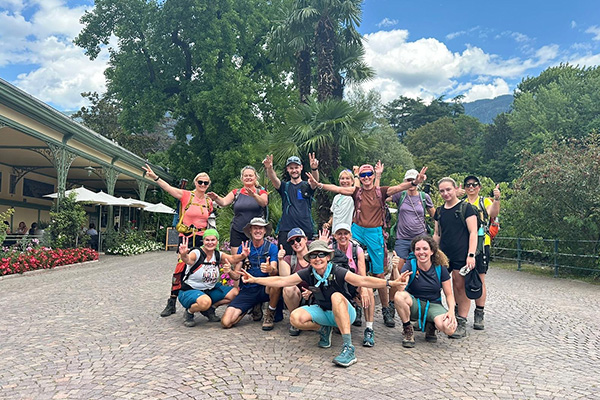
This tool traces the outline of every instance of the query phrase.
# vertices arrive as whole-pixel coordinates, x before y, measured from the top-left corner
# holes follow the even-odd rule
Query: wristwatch
[[[475,257],[475,253],[468,253],[468,258],[474,258]]]
[[[417,184],[414,180],[410,182],[412,186],[416,186],[414,187],[418,186],[418,182]]]
[[[389,279],[386,279],[386,285],[388,288],[392,288],[391,287]]]

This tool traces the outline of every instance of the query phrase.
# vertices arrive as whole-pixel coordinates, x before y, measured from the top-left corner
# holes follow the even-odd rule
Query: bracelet
[[[317,171],[319,169],[317,168],[312,168],[311,166],[311,170],[313,171]]]
[[[499,201],[500,200],[499,196],[497,199],[495,196],[494,201]]]
[[[156,183],[160,178],[161,177],[158,177],[155,179],[154,180]]]
[[[321,182],[318,187],[321,191],[322,190],[324,186],[323,182],[322,184]]]
[[[412,186],[416,187],[417,185],[418,187],[418,182],[417,184],[414,180],[410,182]]]
[[[391,288],[390,282],[389,279],[386,279],[386,286],[387,288]]]

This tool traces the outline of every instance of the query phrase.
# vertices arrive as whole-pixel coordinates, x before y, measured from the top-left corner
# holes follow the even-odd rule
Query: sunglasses
[[[479,183],[475,182],[470,182],[465,184],[465,187],[478,187],[479,185]]]
[[[210,183],[210,181],[205,181],[199,180],[195,182],[199,185],[204,185],[208,186]]]
[[[369,171],[368,172],[364,172],[359,174],[359,176],[360,178],[369,177],[375,174],[373,173],[375,172]]]
[[[300,243],[303,238],[304,237],[299,236],[297,237],[295,237],[289,240],[288,243],[293,245],[295,243]]]
[[[404,180],[407,182],[411,182],[415,180],[414,178],[408,178]]]
[[[327,257],[329,253],[324,252],[320,252],[318,253],[312,253],[308,255],[309,259],[314,260],[312,259],[321,258],[325,258]]]

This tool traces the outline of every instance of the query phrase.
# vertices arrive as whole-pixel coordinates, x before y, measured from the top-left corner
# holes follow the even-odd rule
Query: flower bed
[[[41,269],[49,269],[59,266],[84,262],[98,259],[98,252],[92,249],[88,248],[56,249],[44,248],[35,248],[25,251],[20,251],[16,249],[3,252],[0,262],[0,276]]]
[[[151,241],[144,241],[139,243],[122,243],[110,248],[106,250],[106,254],[120,255],[127,256],[141,254],[146,252],[153,251],[162,250],[164,247],[164,245],[157,242]]]

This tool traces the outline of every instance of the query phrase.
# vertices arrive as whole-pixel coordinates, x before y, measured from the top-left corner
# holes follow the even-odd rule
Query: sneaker
[[[262,326],[262,330],[267,331],[271,331],[274,327],[274,318],[275,310],[267,309],[266,313],[264,315]]]
[[[356,308],[356,318],[352,325],[355,326],[359,327],[362,326],[362,307],[358,306]]]
[[[220,322],[221,320],[221,318],[216,315],[215,310],[217,310],[213,307],[211,307],[207,310],[203,311],[201,311],[201,314],[207,318],[209,322]]]
[[[357,362],[355,354],[355,350],[354,346],[350,345],[344,344],[341,352],[338,356],[333,359],[333,362],[337,365],[344,367],[348,367],[353,364]]]
[[[374,333],[373,329],[369,328],[366,328],[364,332],[363,346],[368,347],[373,347],[374,345]]]
[[[414,331],[413,326],[409,324],[409,325],[403,327],[403,333],[402,346],[406,348],[413,348],[415,345],[414,335]]]
[[[428,342],[437,342],[436,327],[434,323],[432,322],[426,322],[425,329],[425,340]]]
[[[484,330],[484,310],[481,310],[476,308],[474,314],[474,319],[473,328],[476,330]]]
[[[254,306],[249,313],[252,317],[253,321],[260,321],[263,317],[262,303],[259,303]]]
[[[176,298],[171,296],[168,300],[167,305],[163,311],[160,314],[161,317],[166,317],[175,313],[176,313]]]
[[[327,348],[331,347],[331,339],[333,330],[331,326],[322,326],[319,330],[320,339],[318,343],[318,346],[322,348]]]
[[[450,338],[455,339],[459,339],[465,337],[466,337],[466,327],[467,319],[459,316],[456,316],[458,325],[454,333],[448,336]]]
[[[186,309],[184,315],[184,325],[187,327],[193,327],[195,326],[194,315],[195,314],[191,313]]]
[[[289,331],[289,335],[292,336],[299,336],[301,332],[302,331],[292,325],[290,325]]]
[[[382,307],[382,312],[385,326],[392,328],[395,327],[395,323],[393,315],[390,312],[389,306],[387,307]]]

